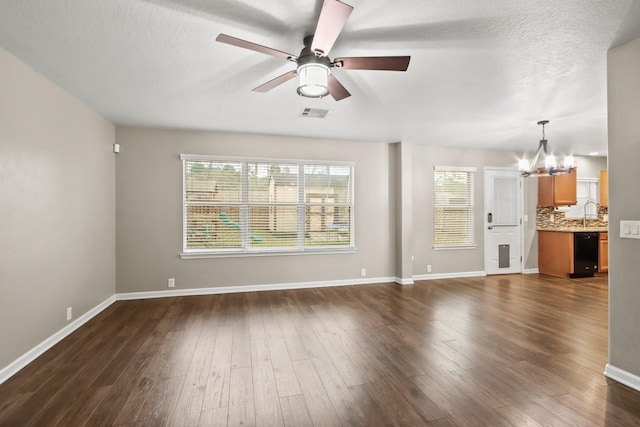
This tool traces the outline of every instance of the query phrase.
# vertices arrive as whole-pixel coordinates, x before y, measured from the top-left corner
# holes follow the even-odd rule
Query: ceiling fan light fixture
[[[300,96],[312,98],[318,98],[323,97],[329,94],[328,83],[328,79],[330,72],[329,67],[321,63],[307,63],[299,66],[297,70],[299,78],[299,85],[297,91]]]

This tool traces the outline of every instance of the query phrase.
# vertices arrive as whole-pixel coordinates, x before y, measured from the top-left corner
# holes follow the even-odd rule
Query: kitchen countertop
[[[570,233],[579,232],[608,232],[608,227],[588,227],[590,226],[584,227],[579,226],[577,227],[562,227],[558,228],[538,227],[537,231],[563,232],[572,232]]]

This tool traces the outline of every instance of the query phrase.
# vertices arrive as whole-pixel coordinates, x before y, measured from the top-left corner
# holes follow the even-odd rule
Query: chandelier
[[[549,123],[549,120],[542,120],[537,122],[538,125],[542,125],[542,139],[540,140],[538,148],[533,159],[530,161],[525,158],[519,160],[518,165],[520,173],[524,177],[539,175],[555,175],[566,174],[575,168],[575,164],[574,157],[569,155],[564,158],[563,162],[559,165],[555,156],[552,152],[548,142],[545,137],[545,125]],[[544,166],[537,167],[540,156],[543,152],[545,156]]]

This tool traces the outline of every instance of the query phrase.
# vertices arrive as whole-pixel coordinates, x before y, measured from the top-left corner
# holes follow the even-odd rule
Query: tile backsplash
[[[549,207],[537,206],[536,213],[536,226],[540,228],[561,228],[582,227],[582,219],[569,219],[565,218],[565,213],[561,211],[555,210],[557,208]],[[586,225],[590,227],[604,227],[608,226],[608,221],[606,220],[608,213],[608,207],[598,206],[598,219],[587,219]]]

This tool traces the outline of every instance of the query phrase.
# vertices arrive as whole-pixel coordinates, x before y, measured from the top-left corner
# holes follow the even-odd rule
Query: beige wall
[[[66,307],[73,307],[74,319],[115,294],[115,189],[113,144],[115,132],[114,126],[8,53],[0,48],[0,254],[0,370],[66,325]]]
[[[528,216],[528,221],[523,223],[523,230],[524,250],[523,257],[525,269],[538,269],[538,248],[537,241],[536,220],[537,194],[538,188],[537,183],[537,179],[531,178],[523,179],[523,213]]]
[[[640,38],[610,50],[608,56],[608,107],[609,147],[608,151],[609,175],[609,309],[610,316],[609,333],[609,364],[640,377],[640,263],[638,262],[640,253],[640,240],[620,239],[620,220],[640,220],[640,203],[637,196],[638,192],[636,188],[640,174],[640,65]]]
[[[404,284],[409,284],[413,283],[414,268],[413,255],[414,251],[413,192],[413,149],[412,144],[401,142],[393,145],[393,159],[395,162],[395,180],[394,187],[396,191],[394,201],[395,201],[396,239],[396,277],[398,282]]]
[[[607,170],[607,157],[594,157],[576,156],[575,159],[577,175],[577,178],[599,178],[599,172],[602,170]]]
[[[229,133],[159,130],[118,127],[115,137],[122,147],[116,161],[117,203],[117,292],[129,292],[167,290],[167,278],[176,278],[176,289],[360,279],[360,268],[366,268],[368,277],[395,277],[395,242],[390,185],[389,145],[384,143],[368,143]],[[357,254],[263,256],[181,260],[179,256],[182,246],[182,190],[181,153],[274,158],[355,161],[355,223]]]
[[[484,230],[483,226],[484,182],[484,166],[503,167],[517,167],[517,157],[513,152],[439,147],[415,144],[413,151],[413,197],[414,257],[414,274],[419,275],[427,274],[427,264],[432,265],[432,273],[476,272],[484,270]],[[433,179],[433,169],[435,165],[477,167],[474,182],[475,200],[474,234],[475,232],[476,249],[433,251],[434,240]],[[530,191],[527,185],[524,196],[525,214],[529,214],[529,223],[525,225],[525,267],[530,269],[528,259],[530,255],[529,250],[532,245],[533,234],[526,231],[532,220],[535,228],[535,201],[536,193]],[[532,189],[537,190],[535,184]]]
[[[408,144],[367,143],[258,135],[117,127],[116,138],[122,149],[117,158],[117,289],[120,293],[167,290],[167,278],[176,277],[177,289],[360,279],[360,268],[367,268],[368,277],[395,277],[407,282],[412,274],[426,274],[426,264],[433,264],[433,274],[484,270],[483,247],[483,166],[516,166],[516,156],[509,152],[457,149]],[[183,260],[179,258],[181,247],[181,153],[352,161],[356,161],[356,254],[285,256]],[[432,171],[435,164],[474,166],[478,168],[476,183],[476,249],[465,251],[433,251]],[[529,215],[535,227],[535,185],[525,196],[531,211]],[[535,268],[536,255],[526,250],[526,268]],[[534,232],[525,237],[525,248],[535,248]],[[407,192],[401,176],[408,180]],[[529,267],[531,256],[534,264]]]

